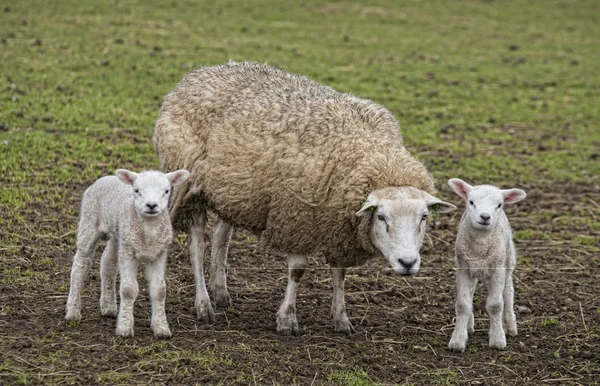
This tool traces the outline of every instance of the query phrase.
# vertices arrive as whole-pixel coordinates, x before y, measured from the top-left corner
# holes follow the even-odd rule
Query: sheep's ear
[[[186,170],[180,169],[182,170],[177,170],[177,171],[166,174],[166,178],[168,179],[172,186],[175,186],[180,184],[188,179],[191,173]]]
[[[129,185],[133,185],[134,181],[138,178],[139,174],[125,169],[119,169],[115,171],[115,175],[124,183]]]
[[[431,196],[426,200],[429,210],[438,213],[450,213],[457,209],[457,207],[450,203],[443,201],[436,197]]]
[[[451,178],[453,179],[448,180],[448,184],[456,194],[457,194],[463,198],[467,198],[469,193],[472,189],[473,187],[467,183],[460,179],[456,178]]]
[[[369,197],[365,203],[364,201],[360,209],[357,213],[356,211],[356,216],[361,217],[368,213],[372,212],[377,208],[378,202],[377,200],[371,197]]]
[[[501,190],[502,193],[504,197],[504,202],[510,204],[518,202],[522,200],[526,197],[526,192],[520,189],[507,189],[505,190]]]

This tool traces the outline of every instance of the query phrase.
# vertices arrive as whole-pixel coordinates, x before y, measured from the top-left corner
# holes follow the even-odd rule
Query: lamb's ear
[[[453,179],[448,180],[448,184],[456,194],[466,199],[469,193],[472,189],[472,186],[460,179],[456,178],[451,178]]]
[[[167,174],[166,175],[167,179],[169,180],[172,186],[175,186],[180,184],[185,181],[189,178],[190,174],[191,173],[186,170],[181,169]]]
[[[115,175],[124,183],[129,185],[133,185],[134,181],[139,177],[139,174],[125,169],[119,169],[115,171]]]
[[[526,192],[520,189],[507,189],[505,190],[501,190],[502,193],[504,197],[504,202],[510,204],[518,202],[522,200],[526,197]]]
[[[376,209],[378,205],[378,200],[370,196],[369,195],[366,202],[363,202],[362,206],[358,212],[356,212],[356,216],[361,217],[368,213],[370,213]]]
[[[430,196],[426,200],[429,210],[438,213],[450,213],[457,209],[457,207],[450,203],[443,201],[436,197]]]

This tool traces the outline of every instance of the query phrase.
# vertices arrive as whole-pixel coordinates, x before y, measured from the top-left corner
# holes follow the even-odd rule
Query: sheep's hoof
[[[116,330],[116,334],[119,336],[124,337],[132,337],[134,336],[134,332],[133,327],[129,327],[117,326]]]
[[[356,331],[352,324],[347,320],[343,320],[341,321],[335,321],[334,324],[335,324],[334,329],[337,332],[346,333],[344,334],[350,335],[356,332]]]
[[[216,294],[214,295],[215,303],[216,307],[220,309],[225,309],[232,305],[230,304],[232,303],[231,298],[228,292],[225,290],[226,291],[221,291],[213,292]]]
[[[202,321],[207,324],[211,324],[215,322],[215,314],[213,309],[210,303],[210,300],[206,299],[208,300],[203,300],[199,302],[196,302],[195,308],[196,308],[197,319]]]
[[[466,347],[466,339],[461,339],[457,337],[453,334],[453,335],[448,345],[448,348],[452,351],[460,352],[464,352]]]
[[[81,310],[68,308],[65,317],[65,319],[71,321],[80,321],[81,319],[81,312],[79,311]]]
[[[494,339],[490,338],[489,345],[490,348],[501,350],[505,348],[506,346],[506,341],[505,337],[502,339]]]
[[[291,315],[287,315],[284,317],[277,317],[277,330],[278,334],[286,336],[299,336],[301,333],[296,317]]]
[[[109,305],[105,304],[101,304],[100,308],[101,310],[101,315],[107,317],[114,318],[117,316],[118,312],[116,304]]]
[[[469,335],[473,334],[475,330],[474,327],[474,318],[473,314],[471,314],[467,330]]]
[[[166,326],[154,327],[152,328],[154,335],[155,338],[160,339],[167,339],[171,338],[172,334],[167,324]]]

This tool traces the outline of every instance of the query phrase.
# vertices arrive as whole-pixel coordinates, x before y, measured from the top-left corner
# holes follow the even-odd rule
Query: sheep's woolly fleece
[[[187,75],[165,99],[156,125],[153,140],[163,170],[168,171],[184,168],[191,172],[191,178],[175,191],[171,205],[171,213],[176,229],[187,230],[204,208],[212,210],[234,225],[249,229],[260,235],[262,246],[285,252],[323,255],[332,266],[352,266],[361,264],[372,256],[372,245],[363,245],[365,238],[358,234],[360,222],[371,221],[370,216],[359,218],[355,215],[370,192],[380,188],[411,186],[435,195],[433,179],[426,169],[404,148],[398,122],[388,110],[372,101],[341,93],[306,78],[261,64],[228,62],[228,64],[198,68]]]

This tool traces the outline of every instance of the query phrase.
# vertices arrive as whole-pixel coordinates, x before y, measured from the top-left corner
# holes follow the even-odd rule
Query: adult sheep
[[[155,126],[154,143],[163,170],[169,171],[183,168],[191,172],[190,178],[175,191],[171,205],[171,216],[176,229],[188,231],[197,293],[195,303],[198,318],[212,322],[214,315],[206,289],[203,270],[205,212],[214,210],[219,217],[214,237],[211,283],[221,301],[229,299],[224,285],[225,257],[232,225],[248,229],[261,236],[261,246],[288,253],[288,282],[285,298],[277,315],[277,331],[284,334],[296,334],[299,330],[296,315],[296,290],[307,263],[307,255],[323,256],[331,268],[333,280],[333,299],[332,308],[335,330],[350,333],[354,329],[347,316],[344,301],[344,277],[346,268],[359,265],[376,256],[383,255],[398,273],[410,275],[417,273],[420,266],[419,252],[423,239],[428,208],[445,214],[457,208],[432,196],[435,191],[432,176],[404,147],[397,121],[389,111],[373,102],[348,94],[342,94],[309,79],[261,64],[228,62],[228,64],[198,68],[187,75],[165,99]]]

